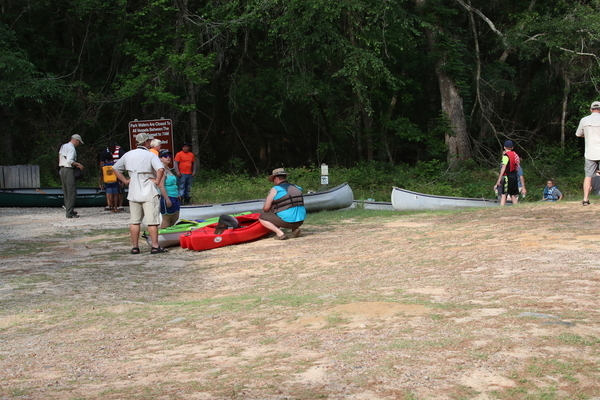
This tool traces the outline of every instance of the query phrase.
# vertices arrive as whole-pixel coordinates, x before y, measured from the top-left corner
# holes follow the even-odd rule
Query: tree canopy
[[[501,142],[510,137],[529,155],[549,143],[564,145],[574,140],[574,127],[598,95],[600,32],[600,0],[559,1],[541,0],[484,1],[480,0],[240,0],[218,1],[178,0],[25,0],[17,2],[0,1],[0,103],[3,119],[3,164],[34,163],[53,171],[57,147],[74,133],[83,134],[86,144],[78,150],[91,161],[110,138],[126,146],[128,121],[166,117],[173,120],[175,146],[186,140],[192,142],[202,167],[232,172],[260,173],[276,167],[327,164],[345,166],[371,160],[392,164],[407,164],[442,159],[455,166],[467,160],[485,163],[496,162]]]

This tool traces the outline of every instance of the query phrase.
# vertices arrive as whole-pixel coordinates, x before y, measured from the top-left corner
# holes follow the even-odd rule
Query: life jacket
[[[117,178],[113,170],[113,167],[114,163],[104,163],[106,164],[102,167],[103,181],[105,183],[113,183],[117,182]]]
[[[298,187],[289,183],[285,181],[277,185],[285,190],[286,190],[287,194],[280,198],[273,201],[271,210],[276,213],[295,207],[304,205],[303,197],[302,193]]]
[[[117,145],[115,145],[115,149],[114,152],[111,153],[113,162],[114,161],[117,161],[121,156],[121,147]],[[107,150],[110,154],[110,149],[107,148]]]
[[[556,188],[556,186],[554,186],[551,188],[545,187],[543,192],[543,196],[545,200],[546,199],[550,201],[556,201],[558,198],[559,197],[553,194]]]
[[[509,158],[509,162],[505,170],[505,175],[509,173],[516,173],[519,167],[520,163],[520,158],[517,153],[511,150],[505,153],[505,155]]]

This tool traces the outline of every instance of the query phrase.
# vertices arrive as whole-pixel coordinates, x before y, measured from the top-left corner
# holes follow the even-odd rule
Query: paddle
[[[47,195],[47,193],[41,190],[37,189],[34,190],[38,192],[39,192],[39,193]]]

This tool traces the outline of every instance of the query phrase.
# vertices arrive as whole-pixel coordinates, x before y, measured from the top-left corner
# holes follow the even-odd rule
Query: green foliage
[[[352,168],[329,166],[329,188],[348,181],[353,191],[355,200],[373,199],[377,201],[390,201],[391,191],[393,186],[428,194],[480,198],[494,198],[493,186],[498,176],[499,170],[480,166],[473,161],[466,162],[457,168],[450,168],[445,161],[434,160],[419,162],[414,167],[406,164],[394,166],[388,163],[370,162],[361,162]],[[554,179],[567,200],[579,199],[581,195],[583,157],[575,151],[549,147],[549,152],[542,157],[525,161],[523,167],[528,194],[524,201],[539,201],[542,197],[542,191],[549,176],[540,171],[555,171]],[[196,202],[205,203],[214,203],[264,198],[272,185],[267,179],[267,172],[264,176],[254,177],[243,174],[224,174],[215,170],[201,172],[196,178],[193,187],[193,197]],[[285,168],[292,173],[288,180],[302,187],[304,191],[318,191],[321,187],[319,166],[298,168]],[[544,169],[539,169],[542,164]]]
[[[46,98],[60,93],[61,87],[61,82],[57,80],[46,77],[41,73],[36,70],[36,66],[31,62],[27,58],[26,52],[19,45],[15,33],[7,26],[0,22],[0,83],[0,106],[14,106],[17,101],[21,99],[30,99],[38,102],[42,102]]]
[[[94,164],[96,151],[110,139],[127,144],[127,123],[132,119],[173,118],[176,143],[196,133],[196,121],[190,118],[190,111],[196,111],[202,165],[235,175],[271,169],[277,165],[309,166],[326,163],[359,171],[348,173],[348,179],[364,183],[364,197],[380,196],[381,181],[426,190],[480,194],[488,187],[468,182],[463,189],[461,171],[449,173],[435,161],[446,156],[444,137],[453,130],[441,108],[437,70],[447,73],[458,85],[477,165],[486,162],[498,141],[511,136],[535,158],[526,166],[529,174],[567,178],[577,170],[564,171],[577,156],[554,152],[561,139],[562,103],[567,88],[566,128],[567,138],[598,93],[600,68],[596,55],[600,49],[600,5],[598,1],[520,2],[471,2],[480,13],[471,13],[457,2],[426,0],[422,9],[412,1],[382,2],[378,0],[294,0],[284,1],[241,0],[221,2],[151,0],[142,3],[119,0],[44,0],[32,3],[4,2],[0,21],[0,111],[5,121],[2,163],[40,163],[48,182],[52,182],[53,151],[73,133],[84,134],[87,147],[80,152],[86,166]],[[366,167],[365,160],[397,166]],[[430,43],[429,33],[435,34],[433,51],[423,52]],[[554,162],[556,158],[566,159],[567,167]],[[363,177],[373,171],[384,178]],[[567,141],[565,148],[582,148]],[[426,174],[445,177],[427,179]]]

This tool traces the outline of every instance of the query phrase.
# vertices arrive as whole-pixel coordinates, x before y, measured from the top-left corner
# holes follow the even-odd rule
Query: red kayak
[[[226,229],[218,229],[218,223],[214,223],[198,229],[185,233],[180,236],[180,244],[182,248],[199,251],[212,249],[255,240],[267,235],[272,232],[264,227],[258,220],[260,213],[246,214],[234,217],[238,221],[239,227]]]

